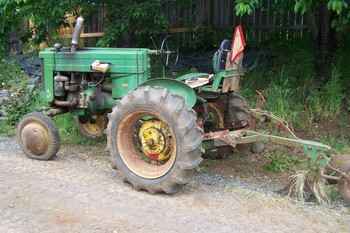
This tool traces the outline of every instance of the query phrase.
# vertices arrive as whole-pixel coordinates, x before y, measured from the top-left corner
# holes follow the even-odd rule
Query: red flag
[[[246,42],[244,33],[242,25],[239,25],[235,28],[232,42],[232,46],[231,59],[230,58],[231,63],[235,62],[238,57],[243,53],[246,45]]]

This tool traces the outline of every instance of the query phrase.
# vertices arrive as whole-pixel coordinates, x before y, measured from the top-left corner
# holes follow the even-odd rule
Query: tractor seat
[[[221,71],[225,70],[227,55],[228,52],[232,50],[231,49],[232,41],[227,39],[226,39],[222,41],[219,48],[215,53],[213,57],[213,69],[214,73],[217,73]]]

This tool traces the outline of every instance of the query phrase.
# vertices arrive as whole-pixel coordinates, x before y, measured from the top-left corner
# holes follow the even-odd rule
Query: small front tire
[[[60,145],[60,140],[59,133],[52,120],[47,116],[42,113],[38,112],[34,112],[26,115],[22,119],[17,126],[16,134],[18,143],[27,157],[32,159],[39,160],[49,160],[56,155],[59,149]]]

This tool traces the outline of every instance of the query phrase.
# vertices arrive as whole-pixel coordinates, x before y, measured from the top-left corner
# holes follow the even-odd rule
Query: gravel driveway
[[[350,233],[350,208],[342,207],[333,208],[314,205],[303,205],[268,192],[255,191],[247,185],[238,185],[234,178],[229,180],[201,171],[190,184],[185,187],[183,191],[173,196],[161,195],[151,195],[147,193],[134,191],[118,177],[118,173],[110,168],[108,155],[104,150],[103,145],[97,146],[78,146],[64,145],[55,160],[48,162],[33,161],[25,158],[12,138],[0,138],[0,233],[7,233],[90,233],[157,232],[167,233],[178,232],[231,232],[259,233],[288,232],[292,233],[311,232],[319,233],[323,232]]]

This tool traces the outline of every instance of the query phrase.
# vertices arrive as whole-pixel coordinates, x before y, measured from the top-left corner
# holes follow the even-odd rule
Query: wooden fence
[[[181,37],[184,43],[189,43],[196,38],[195,34],[198,33],[197,28],[210,28],[211,30],[226,31],[231,32],[233,27],[238,24],[243,24],[246,31],[248,41],[262,42],[274,37],[289,39],[302,38],[306,28],[303,16],[295,13],[292,9],[288,11],[278,11],[273,8],[272,0],[262,0],[262,7],[255,11],[250,16],[240,17],[236,16],[234,10],[234,0],[192,0],[184,6],[177,4],[175,0],[164,0],[162,8],[163,13],[168,20],[170,27],[169,32],[177,34]],[[96,14],[91,16],[87,21],[84,31],[83,37],[88,38],[94,38],[103,36],[104,24],[104,20],[106,12],[106,7],[101,7]]]
[[[197,26],[202,26],[222,30],[230,30],[234,26],[238,24],[243,24],[247,32],[247,39],[261,42],[268,39],[272,36],[288,39],[291,39],[303,37],[306,27],[303,16],[298,14],[294,13],[293,9],[282,11],[274,10],[272,2],[276,0],[263,0],[262,5],[259,9],[253,12],[250,16],[240,17],[236,17],[234,10],[234,0],[192,0],[188,7],[177,6],[174,1],[167,1],[164,5],[164,12],[169,22],[171,27],[179,28],[193,28]]]

